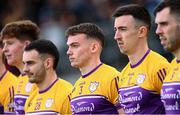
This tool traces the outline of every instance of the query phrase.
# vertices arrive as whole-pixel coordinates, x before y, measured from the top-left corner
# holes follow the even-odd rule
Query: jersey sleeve
[[[70,98],[68,94],[67,96],[64,100],[63,105],[62,103],[62,108],[60,109],[60,113],[63,114],[71,114],[71,109],[70,102]]]
[[[156,88],[156,90],[160,95],[160,89],[161,91],[163,81],[169,72],[170,66],[171,65],[167,62],[168,63],[163,63],[157,64],[159,65],[155,67],[153,73],[153,77],[151,77],[152,82],[154,87],[155,90]]]
[[[120,72],[117,78],[116,76],[116,80],[115,78],[117,85],[117,90],[118,92],[121,84],[122,84],[123,80],[122,74]],[[116,104],[115,105],[118,110],[122,109],[122,107],[119,100],[119,93],[118,95],[118,99],[116,100]]]
[[[58,112],[61,114],[71,114],[70,98],[70,94],[72,90],[73,87],[72,86],[70,83],[66,83],[58,89],[60,89],[58,92],[60,93],[57,93],[56,98],[57,102],[56,103],[56,107],[58,108]],[[63,93],[65,94],[61,94],[61,93],[63,89]]]
[[[109,96],[111,103],[115,104],[114,105],[118,104],[118,83],[119,77],[117,73],[114,78],[110,81],[109,92],[110,92],[109,95],[111,96]]]
[[[8,71],[6,75],[7,78],[3,84],[0,85],[3,85],[2,89],[3,87],[2,91],[4,91],[3,95],[4,94],[1,98],[0,96],[1,99],[0,104],[2,104],[4,108],[4,113],[9,112],[11,113],[12,112],[13,114],[14,110],[14,104],[13,106],[14,102],[14,95],[15,91],[13,90],[15,90],[15,86],[17,81],[17,79],[13,74]]]

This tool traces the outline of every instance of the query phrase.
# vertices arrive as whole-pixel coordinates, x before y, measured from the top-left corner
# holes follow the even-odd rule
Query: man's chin
[[[168,52],[173,52],[175,49],[167,47],[164,47],[164,51],[165,50]]]
[[[32,83],[36,83],[36,81],[34,80],[29,79],[29,82]]]
[[[120,52],[125,55],[127,55],[127,51],[120,49]]]
[[[16,66],[14,62],[12,61],[7,61],[7,64],[11,66]]]
[[[75,68],[79,68],[78,65],[74,64],[71,63],[71,66]]]

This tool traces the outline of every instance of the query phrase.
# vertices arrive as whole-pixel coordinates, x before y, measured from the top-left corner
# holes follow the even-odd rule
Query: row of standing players
[[[66,81],[58,78],[55,70],[59,59],[59,54],[57,49],[53,43],[47,40],[38,40],[40,31],[36,24],[30,21],[18,21],[7,24],[1,32],[1,42],[0,54],[2,59],[4,54],[8,64],[17,67],[21,73],[17,78],[3,66],[3,61],[0,61],[1,66],[0,89],[0,112],[9,113],[15,112],[21,114],[60,114],[116,114],[120,113],[133,114],[163,114],[180,113],[180,99],[179,101],[180,93],[179,83],[180,79],[180,35],[179,30],[180,26],[179,22],[180,18],[180,0],[165,0],[159,4],[154,13],[155,15],[155,22],[157,25],[156,34],[158,34],[164,49],[173,53],[175,57],[173,61],[169,65],[168,61],[157,53],[149,49],[147,42],[148,33],[151,27],[151,22],[150,15],[144,7],[134,4],[118,7],[113,14],[114,20],[114,26],[115,34],[114,38],[117,42],[119,48],[122,53],[128,56],[129,62],[126,66],[120,73],[114,68],[101,62],[100,57],[104,44],[104,35],[102,30],[97,25],[90,23],[84,23],[70,27],[66,31],[67,44],[68,48],[67,53],[72,67],[79,68],[82,76],[75,83],[74,87]]]

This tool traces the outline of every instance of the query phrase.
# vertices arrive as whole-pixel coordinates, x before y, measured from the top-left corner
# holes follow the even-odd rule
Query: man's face
[[[69,57],[69,61],[70,59],[71,66],[75,67],[80,68],[87,65],[88,63],[89,58],[90,60],[91,54],[91,50],[90,43],[91,45],[91,40],[86,38],[87,36],[84,34],[76,34],[78,35],[70,36],[69,36],[67,41],[68,49],[67,54]]]
[[[157,25],[156,34],[159,35],[159,39],[161,40],[161,44],[163,45],[164,49],[170,52],[176,52],[176,50],[180,48],[180,24],[178,20],[179,17],[174,15],[175,14],[170,14],[170,10],[167,6],[167,8],[165,8],[156,14],[155,21],[155,22]]]
[[[134,16],[128,15],[124,15],[122,16],[116,17],[114,23],[114,27],[115,33],[114,38],[117,42],[118,46],[120,49],[121,53],[128,55],[129,54],[133,53],[136,46],[138,42],[138,30],[135,25],[135,21],[133,17]]]
[[[40,57],[39,53],[35,50],[31,50],[29,51],[24,51],[23,56],[23,60],[24,66],[23,70],[25,74],[29,77],[29,82],[33,83],[37,83],[37,84],[42,82],[44,79],[46,74],[46,70],[45,68],[43,59]]]
[[[22,63],[22,56],[25,45],[26,46],[25,42],[23,42],[19,40],[14,37],[10,38],[4,38],[3,41],[4,46],[3,47],[3,51],[7,60],[7,62],[8,64],[13,66],[17,66]]]

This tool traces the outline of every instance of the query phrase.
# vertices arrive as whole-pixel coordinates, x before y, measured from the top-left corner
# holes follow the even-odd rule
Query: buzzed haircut
[[[28,45],[26,47],[24,50],[24,51],[28,51],[35,50],[41,55],[46,54],[52,56],[54,59],[54,63],[53,67],[55,71],[56,68],[59,60],[59,53],[57,48],[50,40],[46,40],[42,39],[43,40],[37,40],[33,41]]]
[[[130,15],[134,17],[133,18],[144,23],[150,31],[151,25],[151,18],[149,13],[147,9],[144,7],[137,4],[128,4],[130,5],[121,6],[116,9],[112,16],[115,18],[126,15]]]
[[[67,39],[69,35],[70,36],[73,36],[79,34],[85,34],[90,38],[97,40],[100,42],[102,47],[104,47],[105,37],[103,31],[100,27],[95,24],[91,23],[81,23],[81,24],[73,26],[68,28],[65,33]]]
[[[21,41],[24,40],[29,40],[31,41],[39,39],[40,31],[39,27],[33,22],[29,20],[19,20],[21,21],[17,21],[11,22],[5,25],[1,32],[1,39],[3,39],[11,37],[15,37],[19,40]]]

